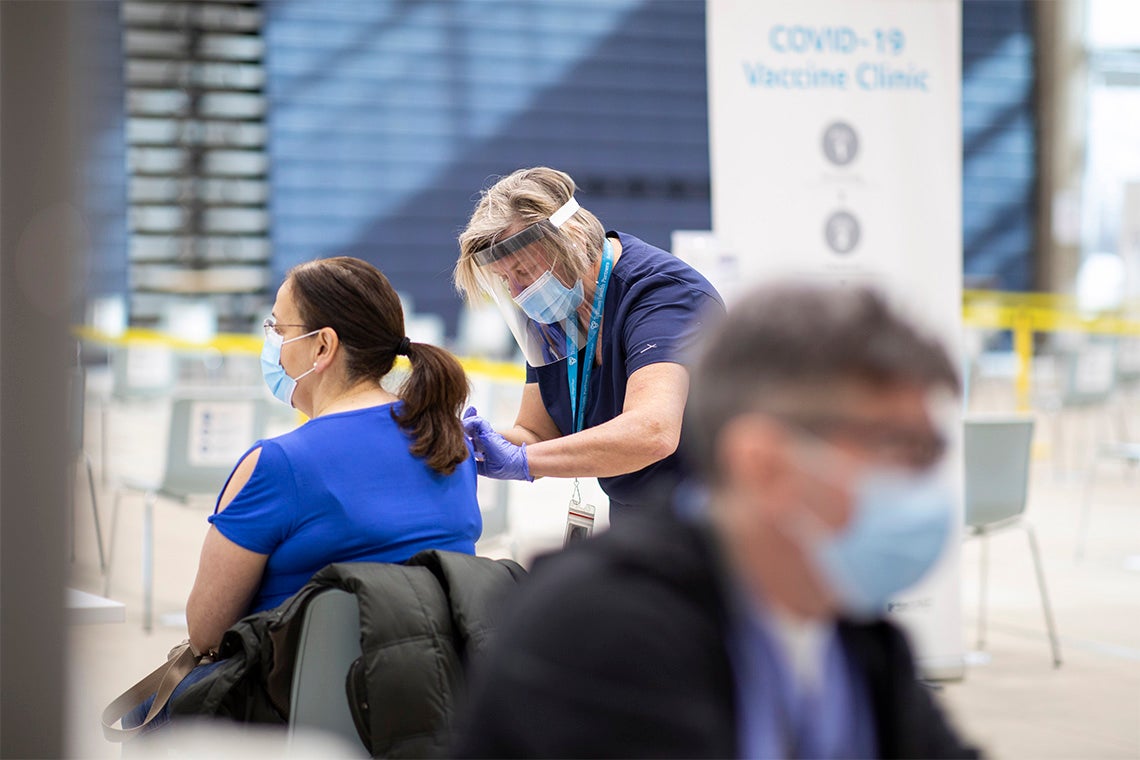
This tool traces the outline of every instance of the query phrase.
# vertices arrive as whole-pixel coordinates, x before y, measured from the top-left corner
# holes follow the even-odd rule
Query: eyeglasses
[[[947,446],[947,440],[937,432],[875,420],[833,415],[792,417],[788,423],[818,437],[840,438],[850,441],[879,460],[907,465],[916,469],[924,469],[934,465],[944,456]]]
[[[279,328],[286,327],[307,327],[303,324],[285,324],[276,322],[276,317],[270,316],[265,318],[262,325],[265,336],[268,338],[271,330],[279,336],[282,334]]]

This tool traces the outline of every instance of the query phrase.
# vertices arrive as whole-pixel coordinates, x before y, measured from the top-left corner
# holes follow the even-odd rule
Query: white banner
[[[713,229],[721,260],[730,255],[736,260],[721,267],[748,283],[790,274],[836,282],[873,282],[885,290],[908,314],[943,337],[957,353],[961,334],[961,225],[960,8],[957,0],[708,0],[707,17]],[[957,677],[963,670],[957,540],[933,576],[893,604],[894,614],[911,632],[923,670],[932,677]],[[961,483],[961,448],[954,448],[948,466]],[[719,283],[711,276],[731,294],[740,292],[735,283]]]

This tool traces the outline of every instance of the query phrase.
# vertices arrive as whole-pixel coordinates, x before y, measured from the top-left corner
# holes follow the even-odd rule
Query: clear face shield
[[[557,250],[568,250],[573,244],[561,230],[562,225],[580,208],[573,197],[548,219],[540,221],[474,254],[477,280],[481,289],[493,298],[530,365],[536,367],[559,361],[577,353],[585,343],[587,317],[581,316],[579,308],[584,301],[584,287],[581,278],[568,282],[571,276],[558,261]]]

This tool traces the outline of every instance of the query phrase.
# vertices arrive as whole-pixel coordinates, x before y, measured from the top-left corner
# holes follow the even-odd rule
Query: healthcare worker
[[[455,271],[456,285],[469,300],[491,299],[498,305],[527,361],[526,382],[514,427],[498,432],[471,407],[464,415],[464,426],[475,447],[480,474],[493,478],[531,480],[537,477],[595,477],[609,498],[611,522],[624,512],[653,501],[684,478],[687,470],[677,454],[689,379],[684,362],[706,319],[724,313],[723,299],[702,275],[667,252],[625,233],[605,230],[597,218],[574,199],[575,183],[568,174],[544,166],[515,171],[484,191],[459,239],[460,255]]]

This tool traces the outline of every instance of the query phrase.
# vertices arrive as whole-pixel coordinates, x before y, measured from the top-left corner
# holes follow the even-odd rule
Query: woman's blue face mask
[[[551,324],[563,321],[572,315],[583,301],[584,287],[580,278],[572,288],[567,288],[553,273],[552,269],[545,272],[514,298],[515,303],[525,312],[530,319],[543,324]]]
[[[296,341],[314,335],[321,331],[315,330],[300,336],[285,341],[272,325],[268,325],[265,331],[265,338],[260,358],[261,370],[265,381],[275,398],[292,407],[292,399],[298,381],[314,371],[316,366],[303,373],[296,378],[288,376],[281,363],[281,350],[284,344]]]

